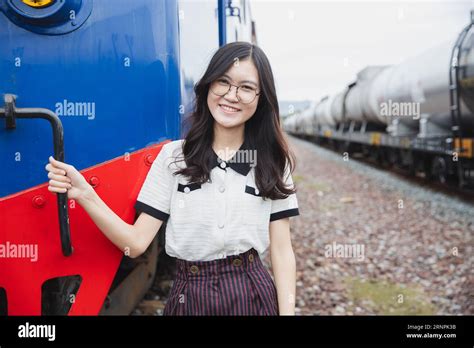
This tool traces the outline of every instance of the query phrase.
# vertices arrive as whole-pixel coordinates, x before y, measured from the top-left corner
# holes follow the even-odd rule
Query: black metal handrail
[[[16,108],[15,101],[15,96],[11,94],[6,94],[4,97],[5,107],[0,109],[0,118],[5,118],[6,129],[16,129],[16,118],[40,118],[48,120],[51,124],[53,133],[54,155],[54,159],[64,162],[64,133],[62,123],[56,114],[50,110],[42,108]],[[71,244],[69,219],[67,203],[68,200],[67,193],[58,193],[57,198],[60,233],[62,251],[64,256],[71,256],[73,249]]]

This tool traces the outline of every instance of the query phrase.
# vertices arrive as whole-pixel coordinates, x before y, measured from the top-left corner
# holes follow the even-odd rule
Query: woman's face
[[[248,97],[260,92],[260,84],[257,70],[254,64],[251,60],[247,59],[246,60],[236,61],[228,71],[215,82],[212,84],[208,94],[207,101],[209,109],[216,123],[225,128],[233,128],[243,125],[246,121],[252,117],[255,112],[258,104],[259,95],[255,96],[255,99],[249,103],[244,103],[248,100]],[[219,89],[225,91],[225,87],[228,82],[233,85],[228,93],[222,96],[217,95],[211,91]],[[236,97],[236,86],[241,86],[238,91],[241,101]]]

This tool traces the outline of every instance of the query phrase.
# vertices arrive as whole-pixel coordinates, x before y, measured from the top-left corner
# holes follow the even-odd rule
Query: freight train
[[[413,174],[421,173],[428,179],[433,179],[446,184],[452,183],[469,192],[474,188],[474,161],[473,156],[474,130],[474,15],[471,12],[471,22],[452,40],[396,65],[386,66],[369,66],[359,72],[355,80],[337,94],[327,96],[312,104],[304,111],[287,116],[282,125],[288,133],[329,146],[342,153],[354,153],[372,158],[386,167],[394,166],[405,169]]]
[[[45,165],[49,156],[74,164],[91,184],[106,203],[126,222],[133,223],[137,216],[133,206],[150,167],[164,143],[181,138],[186,130],[184,124],[193,107],[193,87],[203,73],[214,51],[227,42],[240,41],[256,42],[255,23],[252,19],[249,0],[212,0],[206,1],[156,0],[0,0],[0,158],[2,165],[0,185],[0,315],[68,315],[129,314],[151,285],[157,269],[158,256],[163,252],[165,225],[157,234],[157,238],[142,257],[132,259],[115,247],[98,229],[82,208],[64,194],[53,194],[47,190]]]

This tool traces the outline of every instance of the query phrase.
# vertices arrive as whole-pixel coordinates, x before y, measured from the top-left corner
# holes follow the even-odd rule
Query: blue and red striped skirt
[[[176,259],[177,274],[164,309],[163,315],[278,315],[278,304],[276,287],[270,275],[261,261],[257,251],[253,248],[241,254],[228,256],[227,258],[208,261],[191,261]]]

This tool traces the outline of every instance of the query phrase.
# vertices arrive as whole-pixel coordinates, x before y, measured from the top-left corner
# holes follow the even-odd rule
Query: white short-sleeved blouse
[[[184,140],[177,140],[165,144],[152,165],[138,196],[135,208],[138,212],[144,212],[156,218],[167,222],[165,244],[165,251],[170,256],[189,261],[207,261],[224,258],[244,252],[253,247],[261,254],[269,247],[269,225],[270,221],[299,215],[298,204],[295,193],[284,199],[272,200],[262,198],[255,184],[254,165],[248,161],[237,161],[235,156],[224,162],[214,152],[210,181],[203,184],[189,183],[187,178],[181,175],[173,175],[175,171],[184,167],[185,163],[182,159],[182,144]],[[285,174],[286,184],[292,187],[294,182],[288,168]],[[245,152],[247,148],[245,142],[239,150],[240,153]],[[173,163],[177,156],[179,162]]]

